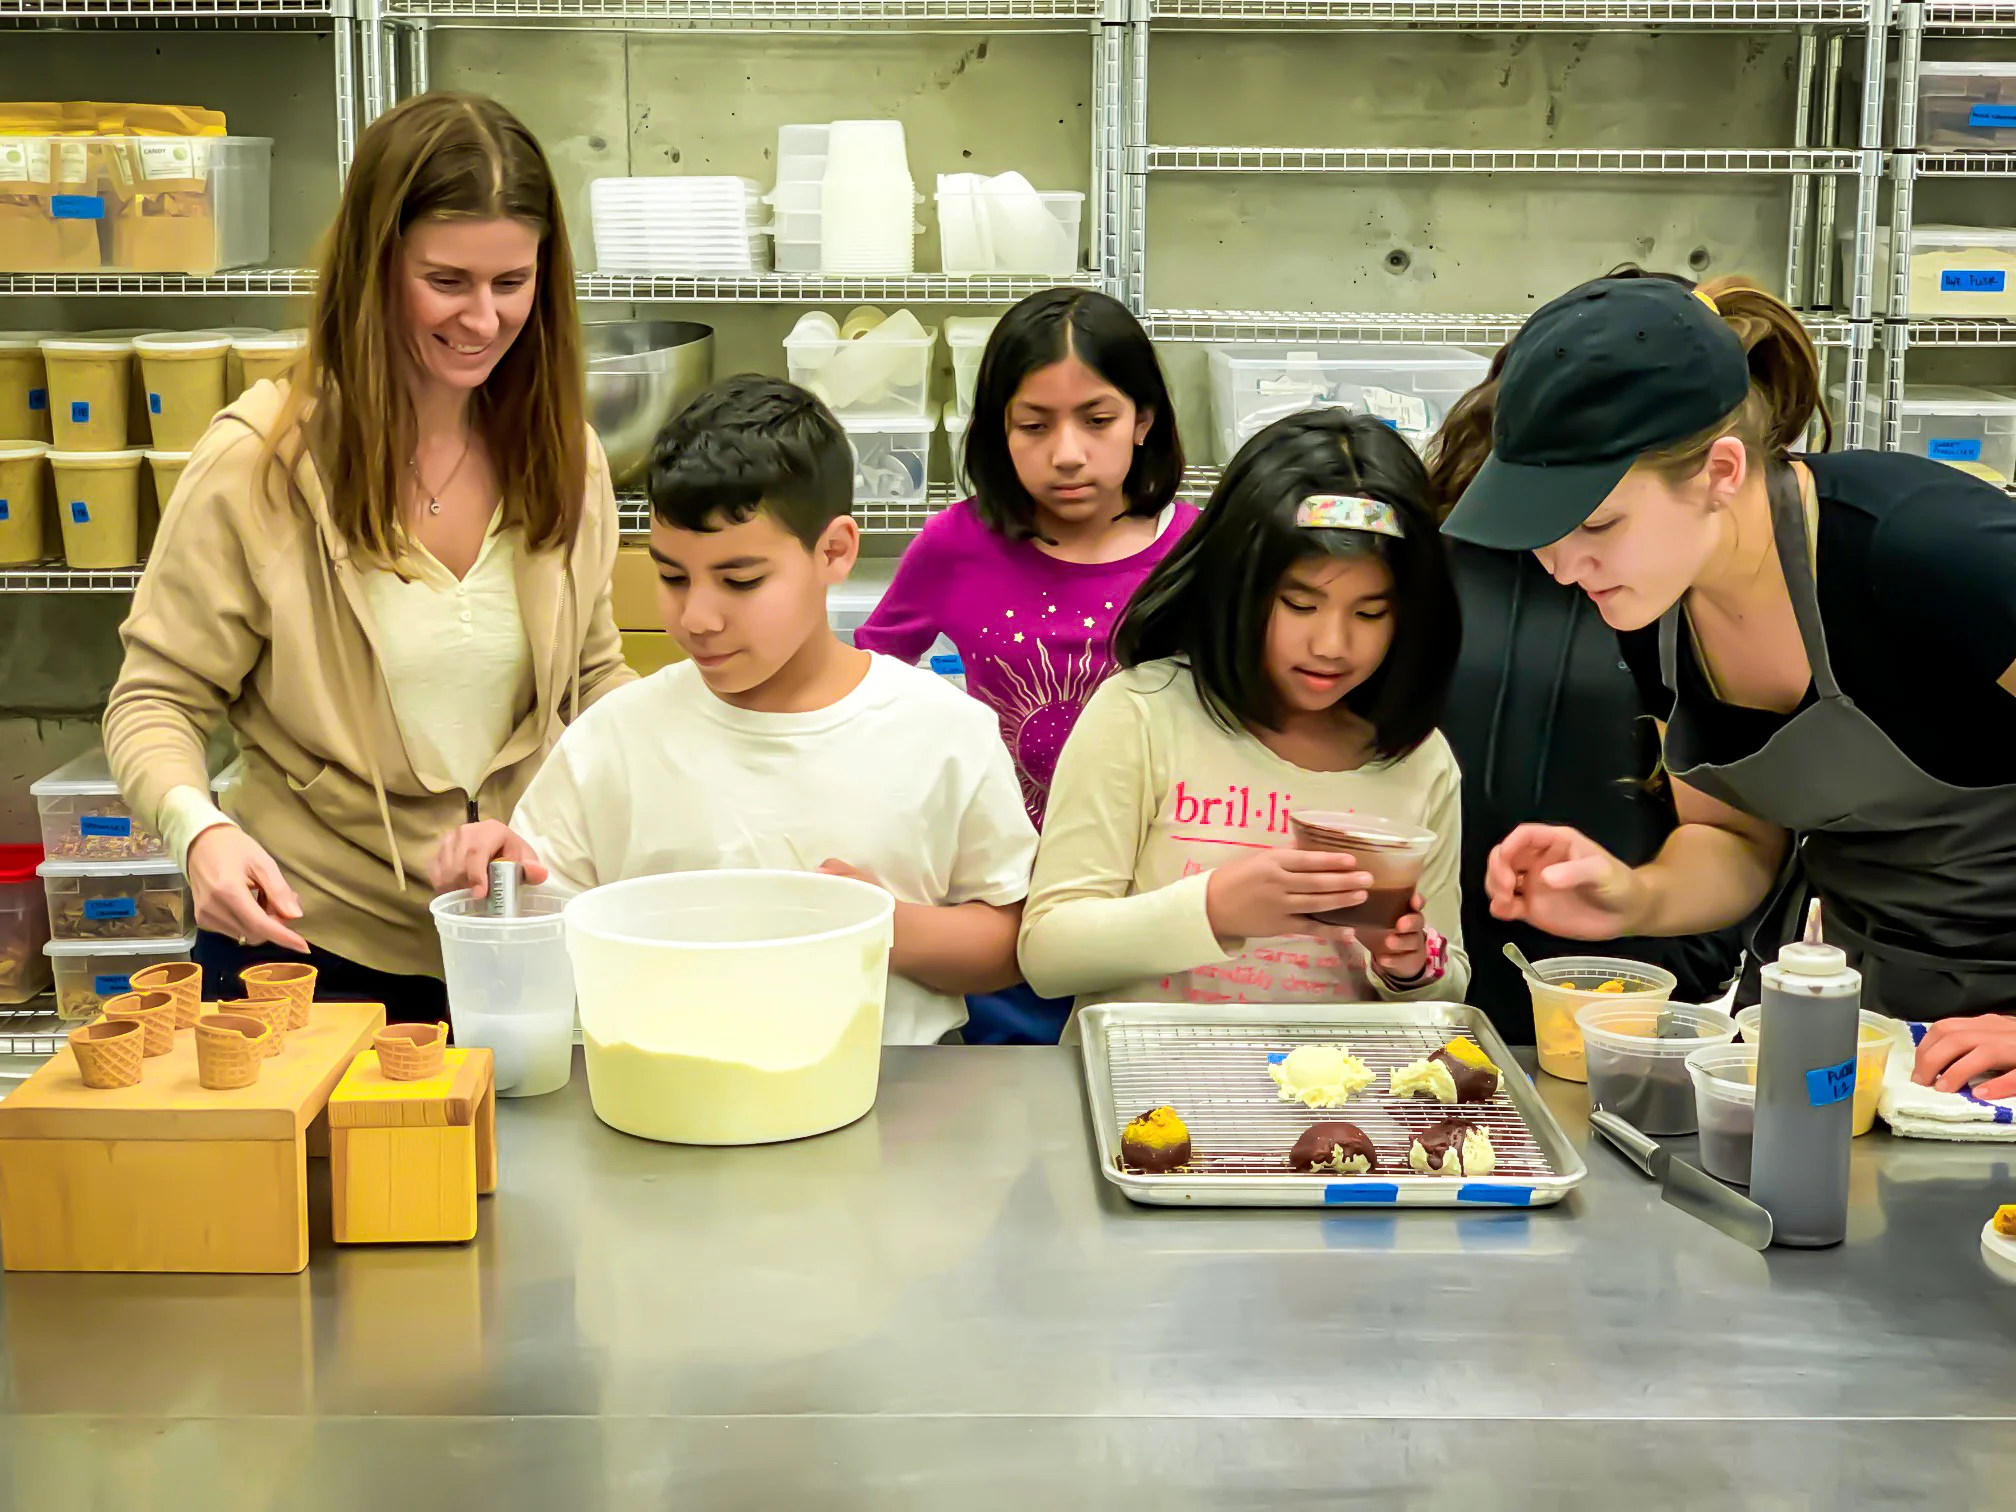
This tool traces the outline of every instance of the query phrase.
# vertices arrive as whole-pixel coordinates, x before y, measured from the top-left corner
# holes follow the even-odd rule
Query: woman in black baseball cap
[[[1831,441],[1815,351],[1797,317],[1775,298],[1740,280],[1718,280],[1692,292],[1660,280],[1605,279],[1581,286],[1535,313],[1508,350],[1495,397],[1492,452],[1444,527],[1453,537],[1503,549],[1532,549],[1557,580],[1582,588],[1614,629],[1658,719],[1681,823],[1652,862],[1632,869],[1573,829],[1524,824],[1494,849],[1485,874],[1494,913],[1572,938],[1686,934],[1728,925],[1771,898],[1754,949],[1770,959],[1809,893],[1826,900],[1829,938],[1850,948],[1865,974],[1864,1003],[1904,1019],[1955,1019],[1926,1036],[1917,1071],[1947,1091],[2015,1065],[2016,963],[2016,502],[1943,462],[1890,453],[1793,454],[1817,419],[1823,448]],[[2016,1093],[2016,1075],[1978,1089],[1984,1096]]]

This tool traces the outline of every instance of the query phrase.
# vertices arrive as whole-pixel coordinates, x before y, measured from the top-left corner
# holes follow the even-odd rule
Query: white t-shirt
[[[552,885],[572,891],[665,872],[741,868],[813,870],[829,857],[872,871],[899,901],[936,906],[978,901],[1001,907],[1026,895],[1036,841],[994,713],[935,674],[877,654],[858,687],[830,707],[803,713],[758,713],[728,705],[710,692],[692,662],[676,664],[606,696],[569,728],[519,804],[512,825],[553,872]],[[963,1000],[891,975],[882,1036],[890,1044],[933,1044],[967,1018]]]

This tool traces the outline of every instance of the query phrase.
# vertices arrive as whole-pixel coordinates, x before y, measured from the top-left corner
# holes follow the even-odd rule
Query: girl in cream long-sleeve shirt
[[[1036,991],[1088,1001],[1274,1002],[1461,997],[1469,975],[1460,935],[1460,772],[1436,728],[1459,640],[1458,615],[1420,462],[1391,427],[1333,410],[1289,417],[1253,437],[1232,464],[1199,525],[1141,588],[1115,636],[1123,671],[1094,694],[1059,761],[1021,932],[1020,964]],[[1293,849],[1289,811],[1352,811],[1435,831],[1412,912],[1369,950],[1351,932],[1308,917],[1359,903],[1371,879],[1352,857]]]

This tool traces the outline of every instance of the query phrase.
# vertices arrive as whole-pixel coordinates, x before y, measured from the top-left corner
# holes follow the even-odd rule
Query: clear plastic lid
[[[240,352],[271,353],[296,351],[308,344],[308,333],[306,328],[277,332],[233,337],[232,345]]]
[[[1942,416],[2002,417],[2016,416],[2016,397],[1970,387],[1925,385],[1905,387],[1899,411],[1906,414],[1931,417]]]
[[[40,349],[46,354],[99,357],[131,353],[134,349],[134,337],[130,335],[93,334],[44,338],[39,343]]]
[[[12,332],[0,332],[0,351],[22,351],[39,350],[43,341],[59,333],[37,331],[16,331]]]
[[[46,878],[104,876],[180,876],[180,868],[173,858],[160,857],[147,859],[116,861],[46,860],[37,867],[37,875]]]
[[[166,451],[147,448],[143,454],[150,463],[185,464],[194,453],[189,451]]]
[[[213,330],[159,332],[134,339],[134,349],[144,355],[180,355],[228,352],[234,340],[229,333]]]
[[[2016,253],[2016,228],[1994,228],[1922,224],[1913,226],[1910,235],[1912,252],[1983,249],[2003,253]]]
[[[0,441],[0,461],[15,461],[46,456],[49,448],[46,443],[27,441],[10,441]]]
[[[1917,70],[1919,79],[1992,77],[2016,78],[2016,62],[1996,60],[1920,62]],[[1896,65],[1892,63],[1892,71],[1894,75]]]
[[[145,459],[145,449],[133,448],[111,451],[66,451],[50,450],[45,454],[52,465],[81,470],[122,470],[138,467]]]
[[[942,322],[948,347],[961,348],[984,346],[998,322],[999,317],[948,317]]]
[[[838,418],[844,430],[853,435],[903,435],[926,439],[935,427],[934,417],[927,415],[912,415],[873,416],[869,415],[843,415]]]
[[[85,752],[32,784],[29,790],[32,796],[39,798],[94,796],[118,797],[119,789],[110,772],[108,760],[102,747]]]
[[[43,953],[50,957],[97,957],[188,956],[195,946],[197,936],[192,933],[175,939],[90,941],[82,940],[50,940],[43,945]]]

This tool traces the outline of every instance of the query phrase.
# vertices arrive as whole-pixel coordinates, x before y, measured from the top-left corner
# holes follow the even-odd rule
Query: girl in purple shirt
[[[965,448],[965,470],[976,492],[932,520],[905,551],[892,584],[855,638],[856,646],[914,661],[943,633],[961,653],[968,690],[996,711],[1032,821],[1040,827],[1055,762],[1086,700],[1114,669],[1109,637],[1133,593],[1197,517],[1196,508],[1175,500],[1184,465],[1175,416],[1153,345],[1132,313],[1108,295],[1080,288],[1055,288],[1025,298],[1000,320],[984,350]],[[1050,1008],[1021,988],[998,1001],[974,1001],[969,1042],[1054,1040],[1070,1004]]]

